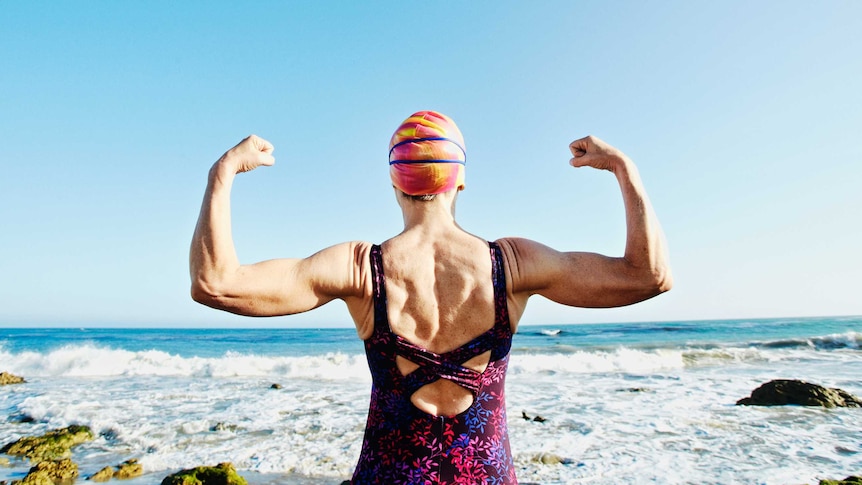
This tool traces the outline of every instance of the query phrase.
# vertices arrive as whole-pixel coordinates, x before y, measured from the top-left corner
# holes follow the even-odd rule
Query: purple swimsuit
[[[490,242],[495,306],[495,324],[488,331],[457,349],[441,354],[434,353],[413,344],[392,332],[388,321],[385,283],[380,245],[373,245],[370,256],[373,281],[374,313],[374,332],[365,342],[366,354],[373,381],[368,419],[359,461],[352,479],[354,485],[379,484],[394,485],[517,484],[508,438],[504,394],[504,383],[512,337],[508,313],[505,278],[500,247]],[[453,417],[433,416],[415,407],[410,399],[416,390],[441,378],[449,380],[471,391],[474,397],[472,405],[465,411]],[[491,350],[490,362],[483,373],[463,367],[462,363]],[[396,364],[396,354],[420,366],[406,376],[402,375]]]

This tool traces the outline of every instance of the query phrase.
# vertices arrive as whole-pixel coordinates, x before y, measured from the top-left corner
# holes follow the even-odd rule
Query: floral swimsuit
[[[360,457],[352,481],[354,485],[376,484],[399,485],[438,485],[517,484],[508,438],[504,393],[504,384],[512,335],[509,319],[501,249],[494,243],[490,243],[495,306],[495,323],[491,329],[457,349],[439,355],[413,344],[392,332],[388,321],[385,283],[380,245],[373,246],[370,257],[373,277],[374,329],[372,336],[365,341],[366,354],[373,381],[368,419]],[[439,379],[447,379],[471,391],[474,397],[472,405],[466,410],[452,417],[435,416],[418,409],[411,401],[412,394],[420,388]],[[491,350],[490,362],[483,373],[463,367],[463,362]],[[398,355],[418,365],[417,369],[404,376],[395,364]]]

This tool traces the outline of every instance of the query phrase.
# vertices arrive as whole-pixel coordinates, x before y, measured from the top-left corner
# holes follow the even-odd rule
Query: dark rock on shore
[[[853,485],[862,484],[862,477],[856,476],[850,476],[842,480],[820,480],[819,485]]]
[[[238,428],[238,426],[234,424],[227,424],[222,422],[218,422],[218,423],[210,428],[210,431],[217,432],[224,431],[235,432]]]
[[[5,372],[0,372],[0,385],[5,385],[22,383],[26,383],[26,380],[22,377]]]
[[[531,417],[524,411],[522,411],[522,417],[524,420],[537,422],[542,423],[546,421],[547,421],[547,419],[539,415],[535,416],[536,417]]]
[[[828,388],[815,384],[808,383],[800,380],[774,380],[764,384],[752,391],[751,396],[737,401],[736,405],[753,405],[762,406],[785,405],[818,406],[830,408],[837,407],[862,407],[862,400],[843,390],[835,388]]]
[[[617,392],[627,392],[634,393],[645,392],[649,392],[651,391],[647,388],[638,387],[635,387],[631,388],[625,388],[617,389]]]
[[[0,449],[0,453],[5,453],[10,455],[27,457],[31,462],[36,463],[43,461],[59,460],[71,456],[71,448],[84,442],[92,440],[94,436],[89,427],[85,426],[74,425],[64,428],[53,430],[41,436],[34,436],[24,437],[14,442],[7,444]]]
[[[21,412],[10,415],[7,419],[7,423],[8,422],[16,424],[21,424],[32,423],[36,421],[33,417],[25,413],[19,413]]]
[[[247,485],[247,481],[237,473],[232,463],[221,463],[214,467],[208,466],[203,466],[185,470],[175,473],[164,478],[160,485]]]

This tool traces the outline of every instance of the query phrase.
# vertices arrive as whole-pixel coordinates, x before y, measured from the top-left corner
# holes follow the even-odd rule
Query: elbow
[[[665,266],[648,268],[641,268],[629,274],[630,289],[635,297],[635,302],[643,301],[652,298],[668,291],[673,287],[673,277],[669,267]]]
[[[193,279],[190,291],[191,297],[195,302],[214,308],[219,308],[220,293],[216,290],[215,286],[201,279]]]
[[[657,289],[659,293],[663,293],[668,291],[673,288],[673,276],[669,269],[668,269],[657,282]]]
[[[195,282],[193,282],[191,286],[190,293],[192,300],[198,303],[205,304],[209,295],[207,291],[200,285]]]
[[[673,286],[673,276],[669,267],[665,266],[664,267],[658,268],[650,272],[649,278],[647,284],[653,297],[671,290]]]

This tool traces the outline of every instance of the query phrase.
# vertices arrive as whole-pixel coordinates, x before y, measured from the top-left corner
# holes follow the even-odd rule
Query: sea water
[[[544,326],[522,326],[514,339],[506,391],[511,444],[520,482],[551,484],[584,483],[801,484],[862,473],[862,408],[748,407],[734,405],[762,383],[778,378],[800,379],[862,395],[862,317],[817,318]],[[28,383],[0,387],[0,445],[71,424],[90,425],[97,438],[73,449],[82,477],[132,458],[143,464],[145,475],[126,484],[158,484],[165,475],[180,469],[229,461],[254,484],[338,484],[350,476],[359,455],[371,383],[361,343],[352,329],[29,329],[0,329],[0,370],[24,376]],[[9,467],[0,467],[0,481],[24,477],[30,464],[13,458]]]

